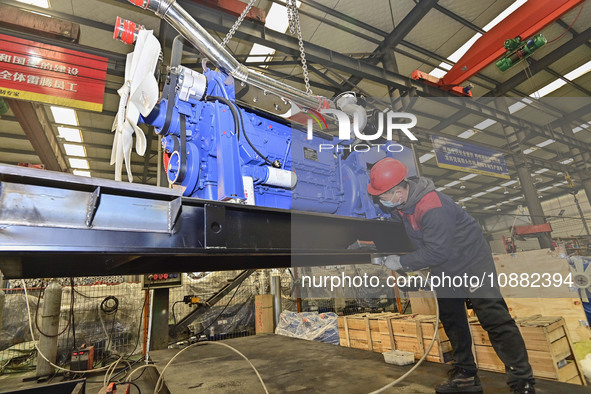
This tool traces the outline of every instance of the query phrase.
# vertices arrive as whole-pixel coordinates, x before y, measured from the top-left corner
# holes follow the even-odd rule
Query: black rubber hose
[[[115,297],[113,296],[109,296],[104,298],[100,305],[100,309],[106,314],[110,314],[115,313],[118,309],[119,304],[119,300]]]
[[[227,105],[232,113],[234,122],[234,126],[235,132],[238,138],[239,138],[240,134],[240,128],[238,112],[235,107],[231,101],[223,97],[217,96],[207,96],[204,101],[219,101]]]
[[[205,100],[207,101],[216,100],[222,102],[228,106],[233,114],[236,133],[238,138],[240,137],[239,129],[241,125],[242,132],[247,142],[254,152],[258,155],[268,164],[274,167],[276,166],[256,148],[249,139],[244,127],[244,124],[242,114],[238,109],[236,105],[229,100],[223,97],[215,96],[207,96]],[[239,126],[238,119],[241,121]]]

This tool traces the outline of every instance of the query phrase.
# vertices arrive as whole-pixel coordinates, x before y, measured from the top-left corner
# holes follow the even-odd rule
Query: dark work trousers
[[[487,331],[494,350],[505,365],[508,377],[507,382],[512,388],[518,381],[534,381],[531,367],[528,360],[528,356],[522,336],[513,319],[510,315],[505,301],[498,293],[499,297],[492,298],[484,297],[470,297],[473,308],[483,328]],[[461,297],[454,298],[442,298],[438,299],[440,311],[440,319],[449,338],[453,349],[454,366],[476,373],[477,369],[472,351],[472,339],[465,311],[465,298]]]

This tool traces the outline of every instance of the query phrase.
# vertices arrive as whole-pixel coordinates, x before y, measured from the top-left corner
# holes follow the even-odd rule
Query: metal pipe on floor
[[[281,285],[281,276],[274,274],[271,278],[271,292],[274,296],[274,319],[275,327],[277,327],[280,319],[280,315],[282,311]]]
[[[147,339],[145,357],[145,364],[149,364],[149,354],[151,343],[151,332],[152,328],[153,312],[153,306],[154,290],[150,288],[149,293],[149,311],[148,324]]]
[[[57,347],[60,310],[61,306],[62,288],[57,281],[52,280],[45,290],[43,301],[43,307],[41,319],[41,324],[39,344],[39,351],[49,360],[55,364],[57,357]],[[51,375],[55,372],[54,367],[42,357],[38,357],[36,372],[36,377],[43,377]]]
[[[4,311],[5,303],[5,293],[3,289],[5,288],[5,282],[4,277],[1,271],[0,272],[0,325],[2,324],[3,320]]]

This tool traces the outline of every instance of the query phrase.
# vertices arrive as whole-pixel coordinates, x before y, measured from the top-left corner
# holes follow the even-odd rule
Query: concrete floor
[[[410,368],[385,364],[382,354],[269,334],[226,340],[225,343],[234,347],[248,357],[258,370],[271,393],[368,393],[385,385],[403,374]],[[171,393],[263,393],[263,389],[254,372],[245,360],[229,349],[213,345],[193,347],[182,353],[165,372],[165,383]],[[434,393],[433,386],[444,380],[449,366],[435,363],[425,362],[402,383],[388,391],[403,393]],[[536,390],[538,394],[581,393],[591,393],[590,388],[538,379]],[[479,374],[486,393],[508,392],[505,375],[481,370]],[[178,349],[151,351],[151,356],[159,368],[163,368],[170,359],[177,353]]]
[[[406,372],[410,367],[402,367],[386,364],[381,354],[327,344],[269,334],[227,340],[222,342],[235,348],[249,358],[261,375],[270,393],[342,393],[346,394],[369,393],[391,382]],[[254,372],[247,362],[231,350],[218,345],[201,345],[185,350],[165,372],[164,378],[166,386],[159,394],[205,393],[209,394],[244,393],[264,393],[263,389]],[[434,393],[433,386],[445,379],[448,365],[425,362],[403,382],[388,391],[392,393]],[[591,388],[537,379],[536,390],[538,394],[564,394],[591,393]],[[44,385],[33,382],[23,382],[23,378],[35,376],[33,372],[0,376],[0,393],[34,387],[40,388]],[[486,393],[509,392],[503,374],[481,371],[479,375]],[[143,394],[151,394],[158,376],[154,368],[148,368],[137,382]],[[160,371],[180,349],[169,349],[149,352]],[[86,394],[96,394],[101,389],[103,374],[98,374],[87,378]],[[51,383],[57,383],[62,379],[56,376]],[[131,388],[131,394],[137,393],[137,389]]]
[[[57,384],[65,380],[60,374],[55,376],[47,382],[38,383],[35,379],[35,370],[29,372],[0,375],[0,393],[9,393],[33,389],[37,390],[36,393],[43,393],[48,391],[47,385]],[[134,375],[134,383],[138,385],[143,394],[152,394],[158,377],[152,373],[153,368],[148,368],[144,374],[137,380],[135,379],[139,374]],[[97,394],[103,387],[103,383],[104,373],[96,373],[86,377],[86,386],[85,390],[86,394]],[[130,394],[137,394],[137,389],[131,386]]]

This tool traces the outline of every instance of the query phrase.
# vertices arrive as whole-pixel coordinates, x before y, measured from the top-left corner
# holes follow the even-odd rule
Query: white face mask
[[[380,203],[386,207],[391,208],[395,208],[401,205],[402,203],[402,195],[398,201],[399,202],[394,203],[390,200],[388,200],[384,201],[380,200]]]

